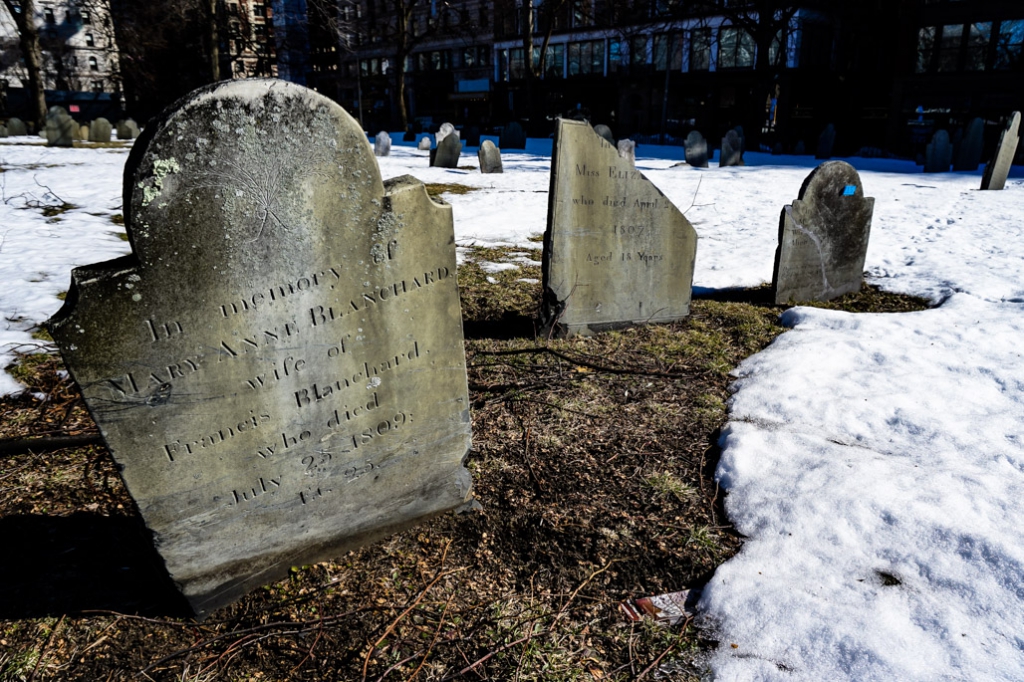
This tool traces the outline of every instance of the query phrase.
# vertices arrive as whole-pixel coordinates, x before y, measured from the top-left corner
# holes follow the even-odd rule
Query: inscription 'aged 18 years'
[[[469,500],[471,478],[462,463],[470,445],[470,422],[450,205],[430,200],[422,184],[408,176],[382,183],[372,150],[357,123],[337,105],[309,90],[280,81],[251,79],[197,90],[145,131],[126,166],[126,217],[134,253],[122,259],[76,269],[65,305],[50,322],[52,334],[122,472],[170,574],[200,616],[234,600],[248,590],[287,574],[288,567],[327,558]]]
[[[622,158],[616,149],[585,123],[560,119],[557,125],[550,184],[548,221],[543,256],[544,300],[541,316],[544,326],[562,333],[581,334],[638,323],[672,321],[688,315],[697,237],[696,232],[679,210],[635,167],[631,157]]]

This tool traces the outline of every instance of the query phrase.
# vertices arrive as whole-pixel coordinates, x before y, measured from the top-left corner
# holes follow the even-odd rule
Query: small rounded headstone
[[[943,172],[949,172],[952,161],[952,147],[949,136],[946,130],[939,130],[934,135],[931,142],[927,145],[925,155],[924,172],[928,173]]]
[[[481,135],[480,127],[476,126],[471,126],[466,129],[463,139],[467,146],[474,146],[479,147],[481,143],[480,139]]]
[[[684,144],[684,153],[686,163],[693,167],[708,168],[708,158],[707,143],[705,139],[699,131],[693,130],[688,135]]]
[[[499,149],[489,140],[484,140],[479,147],[478,152],[478,157],[481,173],[503,173],[503,168]]]
[[[599,124],[594,127],[594,132],[606,140],[614,146],[616,143],[613,134],[611,130],[607,125],[603,124]]]
[[[136,137],[138,130],[137,126],[133,120],[129,119],[120,121],[116,124],[116,129],[117,139],[122,140],[130,140]]]
[[[92,142],[105,143],[111,141],[112,128],[111,124],[107,119],[100,117],[90,123],[88,139]]]
[[[430,150],[432,145],[431,140],[429,135],[424,135],[420,140],[418,144],[418,150]]]
[[[742,142],[738,133],[734,130],[729,130],[726,135],[722,140],[719,162],[719,167],[738,166],[744,165],[742,154]]]
[[[2,125],[0,125],[0,137],[4,137],[4,138],[8,137],[8,130],[6,126]]]
[[[28,134],[27,128],[24,122],[20,119],[16,117],[13,117],[8,120],[7,126],[8,132],[10,136],[24,136]]]
[[[46,124],[43,133],[47,141],[47,146],[72,147],[75,137],[79,130],[78,124],[74,121],[63,107],[55,106],[49,109],[46,118]]]
[[[803,140],[799,140],[794,147],[793,151],[794,155],[802,155],[806,154],[806,147]]]
[[[88,125],[84,125],[77,126],[77,133],[75,137],[76,140],[89,140],[89,135],[90,129]]]
[[[391,139],[389,134],[385,131],[380,131],[375,138],[374,147],[375,156],[380,157],[385,157],[389,155],[391,146]]]

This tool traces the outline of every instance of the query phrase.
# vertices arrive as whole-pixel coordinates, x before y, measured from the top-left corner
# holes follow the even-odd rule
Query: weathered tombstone
[[[993,159],[986,165],[981,186],[981,190],[1003,190],[1019,142],[1019,132],[1021,117],[1021,112],[1013,112],[1008,121],[1006,127],[1001,134]]]
[[[636,142],[628,139],[618,141],[617,146],[618,155],[624,159],[628,159],[631,163],[635,163],[635,154]]]
[[[128,118],[126,124],[132,132],[133,139],[137,139],[141,133],[141,130],[137,124],[134,119]]]
[[[426,135],[420,139],[418,143],[418,150],[430,150],[432,145],[431,140],[429,135]]]
[[[138,127],[132,119],[119,121],[116,125],[116,132],[118,140],[127,140],[134,139],[138,134]]]
[[[5,125],[0,124],[0,137],[1,137],[5,138],[9,136],[8,129]]]
[[[63,107],[53,106],[48,110],[44,132],[47,142],[47,146],[72,147],[78,126]]]
[[[478,150],[478,157],[481,173],[503,173],[503,169],[500,151],[490,140],[484,140]]]
[[[773,278],[773,287],[776,304],[783,304],[793,301],[822,301],[860,290],[874,204],[874,198],[865,198],[858,172],[844,161],[829,161],[818,166],[804,181],[798,199],[782,209],[779,230],[779,244],[776,251]]]
[[[463,140],[467,146],[472,146],[479,147],[480,145],[481,132],[479,126],[471,126],[467,129]]]
[[[730,130],[722,140],[720,153],[719,164],[720,167],[736,166],[741,166],[745,164],[742,157],[742,144],[739,136],[735,130]]]
[[[698,131],[694,130],[689,133],[685,141],[684,150],[684,155],[686,163],[693,167],[708,168],[708,161],[707,144],[705,139]]]
[[[437,147],[431,150],[431,166],[446,168],[457,168],[459,159],[461,155],[462,142],[456,134],[447,134],[438,142]]]
[[[620,157],[616,148],[594,132],[587,123],[561,119],[557,121],[552,160],[547,230],[545,234],[543,262],[544,296],[540,318],[547,333],[586,334],[632,324],[677,320],[688,315],[697,239],[696,232],[680,211],[626,158]]]
[[[23,136],[28,135],[28,131],[24,121],[16,117],[13,117],[8,120],[7,127],[10,136]]]
[[[499,138],[499,147],[503,149],[525,149],[526,145],[526,138],[525,133],[519,123],[515,122],[511,122],[503,129]]]
[[[615,146],[616,142],[614,136],[610,128],[604,124],[599,124],[594,127],[594,132],[603,138],[611,144]]]
[[[84,141],[89,139],[89,125],[78,125],[76,121],[76,128],[74,138],[76,140]]]
[[[375,138],[374,147],[374,154],[378,157],[385,157],[389,155],[391,147],[391,139],[388,133],[384,131],[380,131]]]
[[[439,146],[441,142],[446,136],[455,134],[456,138],[460,138],[459,132],[456,129],[453,124],[446,122],[442,123],[438,131],[435,135],[435,140]]]
[[[133,254],[75,270],[66,303],[48,324],[172,577],[200,616],[255,588],[287,574],[289,567],[323,560],[465,502],[471,481],[462,463],[470,443],[470,420],[450,205],[430,200],[421,183],[407,176],[383,184],[367,138],[356,121],[332,101],[310,90],[283,81],[249,79],[216,84],[189,94],[158,121],[146,146],[134,150],[125,168],[125,203]]]
[[[981,162],[981,156],[983,151],[984,135],[984,121],[980,118],[974,118],[968,125],[966,134],[961,141],[954,159],[953,171],[976,171]]]
[[[934,135],[931,142],[926,147],[924,170],[925,173],[943,172],[948,172],[950,168],[952,153],[952,149],[947,131],[943,130],[939,130]]]
[[[830,123],[825,128],[819,137],[818,145],[816,153],[816,159],[822,160],[832,158],[836,134],[834,125]]]
[[[88,139],[92,142],[100,142],[98,143],[110,142],[112,133],[112,127],[110,122],[106,119],[101,117],[92,121],[90,125]]]

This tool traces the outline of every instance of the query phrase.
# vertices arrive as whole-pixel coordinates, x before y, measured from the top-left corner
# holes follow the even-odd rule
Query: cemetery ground
[[[727,409],[737,366],[747,385],[756,373],[740,365],[779,338],[807,338],[800,325],[843,328],[857,344],[852,313],[909,313],[865,317],[879,322],[941,313],[951,290],[980,303],[960,305],[963,319],[1020,312],[1019,251],[999,248],[1019,231],[1019,180],[1006,193],[1015,204],[985,206],[982,221],[964,221],[986,200],[967,196],[957,176],[938,180],[883,170],[865,176],[865,192],[880,198],[868,268],[875,284],[825,306],[818,316],[801,307],[781,318],[762,282],[769,278],[780,207],[792,199],[813,162],[759,172],[756,167],[731,169],[720,187],[711,174],[671,168],[672,158],[637,163],[683,209],[701,234],[692,315],[680,323],[633,328],[568,340],[537,338],[533,321],[540,297],[539,249],[547,187],[542,153],[505,159],[506,178],[425,168],[424,153],[381,160],[385,178],[410,171],[455,206],[474,441],[468,462],[481,508],[442,516],[329,563],[295,567],[290,578],[257,591],[199,624],[189,619],[162,572],[112,462],[101,445],[0,456],[0,528],[5,554],[0,577],[0,680],[69,680],[488,679],[697,679],[723,655],[739,665],[768,664],[776,674],[858,679],[858,664],[805,653],[828,639],[807,637],[786,660],[728,620],[744,614],[720,609],[720,628],[626,622],[618,608],[620,601],[702,585],[730,558],[741,560],[743,539],[724,511],[750,525],[750,509],[738,506],[715,481],[723,433],[737,433]],[[124,253],[116,156],[89,158],[90,176],[69,178],[80,149],[37,155],[0,146],[0,168],[19,178],[5,183],[5,233],[0,255],[14,255],[22,267],[2,272],[7,341],[19,343],[9,394],[0,401],[0,438],[96,432],[43,334],[28,338],[40,305],[52,312],[68,278],[40,260],[63,242],[63,259],[85,264]],[[967,677],[986,678],[985,656],[995,653],[1003,670],[1014,668],[981,610],[959,626],[988,638],[974,644],[980,655],[947,665]],[[937,599],[904,564],[888,573],[877,563],[879,591]],[[771,603],[757,602],[748,627],[802,633],[822,625],[771,611]],[[827,592],[814,568],[801,563],[804,581],[758,587],[770,602],[794,593]],[[1012,588],[1017,565],[990,536],[982,543],[996,581]],[[774,463],[783,477],[804,480],[806,471],[785,470],[785,459],[800,451],[779,447]],[[727,460],[732,485],[743,488],[742,460]],[[876,361],[898,377],[899,350]],[[750,577],[739,576],[736,594],[750,598]],[[843,623],[824,620],[840,639],[849,637]],[[1020,602],[1005,602],[1005,621],[1020,613]],[[1002,592],[974,593],[983,608]],[[803,499],[794,485],[783,502],[796,506]],[[854,606],[832,603],[841,617],[857,613]],[[738,426],[758,427],[770,421],[760,416]],[[844,386],[826,383],[826,391],[846,394]],[[977,477],[964,484],[982,495]],[[955,404],[957,383],[944,390]],[[734,200],[741,182],[750,195]],[[764,540],[747,530],[749,545]]]

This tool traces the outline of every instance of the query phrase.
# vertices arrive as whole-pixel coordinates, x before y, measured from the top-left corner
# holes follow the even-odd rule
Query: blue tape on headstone
[[[848,185],[844,187],[843,196],[854,196],[856,192],[856,185]]]

